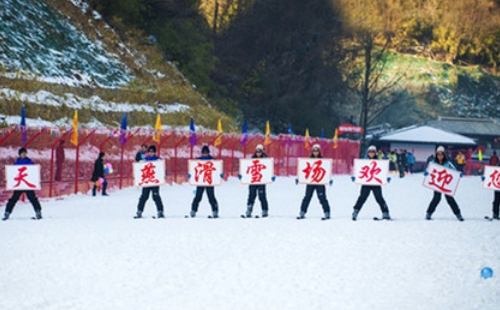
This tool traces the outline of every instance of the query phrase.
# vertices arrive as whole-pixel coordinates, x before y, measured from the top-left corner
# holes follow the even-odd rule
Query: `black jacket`
[[[104,165],[103,160],[102,158],[98,158],[95,162],[94,167],[94,169],[91,180],[92,182],[96,182],[100,177],[104,178]]]

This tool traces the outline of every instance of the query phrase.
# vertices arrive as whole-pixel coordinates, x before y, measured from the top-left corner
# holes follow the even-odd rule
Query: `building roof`
[[[494,120],[489,119],[469,118],[447,117],[440,117],[436,120],[426,122],[426,125],[447,131],[469,136],[481,136],[479,135],[493,136],[497,137],[500,136],[500,123]]]
[[[472,145],[477,145],[473,139],[457,134],[445,131],[428,126],[410,126],[384,135],[379,138],[380,141],[395,142],[409,142],[416,143],[439,144],[449,144]]]

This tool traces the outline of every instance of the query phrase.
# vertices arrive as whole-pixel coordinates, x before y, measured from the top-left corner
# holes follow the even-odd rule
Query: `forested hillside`
[[[303,134],[308,127],[310,134],[319,136],[322,130],[330,137],[339,123],[352,122],[365,127],[386,122],[398,127],[434,118],[438,115],[500,118],[500,80],[498,74],[500,59],[500,0],[242,0],[71,0],[88,5],[87,16],[97,11],[122,39],[138,38],[139,42],[159,49],[163,62],[170,62],[180,70],[194,88],[207,99],[210,104],[228,115],[237,123],[247,120],[251,129],[263,130],[265,121],[269,120],[274,133],[286,132],[290,125],[295,133]],[[66,1],[45,0],[67,15],[70,11]],[[141,103],[148,103],[150,96],[145,96]],[[80,22],[82,29],[90,26]]]

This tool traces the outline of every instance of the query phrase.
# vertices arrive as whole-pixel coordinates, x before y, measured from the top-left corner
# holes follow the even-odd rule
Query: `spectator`
[[[489,165],[493,166],[497,166],[499,163],[499,158],[496,152],[497,151],[493,151],[493,153],[490,158]]]

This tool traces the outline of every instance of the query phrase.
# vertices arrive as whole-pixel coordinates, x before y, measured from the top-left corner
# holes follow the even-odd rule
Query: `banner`
[[[426,170],[430,174],[425,177],[423,182],[423,186],[442,193],[447,195],[454,196],[458,187],[461,172],[438,165],[434,163],[430,163]]]
[[[6,190],[41,190],[40,165],[5,165],[6,186]]]
[[[496,166],[492,166],[486,165],[484,169],[484,177],[483,188],[486,189],[495,190],[500,191],[500,167]]]
[[[297,177],[300,184],[323,185],[328,185],[331,178],[332,164],[332,159],[318,158],[298,158],[298,166]]]
[[[134,181],[133,185],[136,187],[149,187],[158,186],[162,185],[166,183],[165,176],[166,171],[165,168],[165,160],[163,159],[152,161],[144,161],[133,163],[133,173]]]
[[[364,185],[374,186],[379,185],[384,185],[388,183],[389,167],[389,160],[380,160],[358,159],[354,159],[354,175],[355,179],[354,182],[355,184]]]
[[[221,185],[222,181],[221,175],[223,172],[223,160],[188,160],[188,174],[190,174],[189,183],[190,185],[199,186],[214,186]]]
[[[272,183],[272,178],[274,175],[274,158],[254,158],[252,159],[240,159],[240,173],[241,177],[240,182],[242,184],[254,185],[261,184],[268,184]]]

